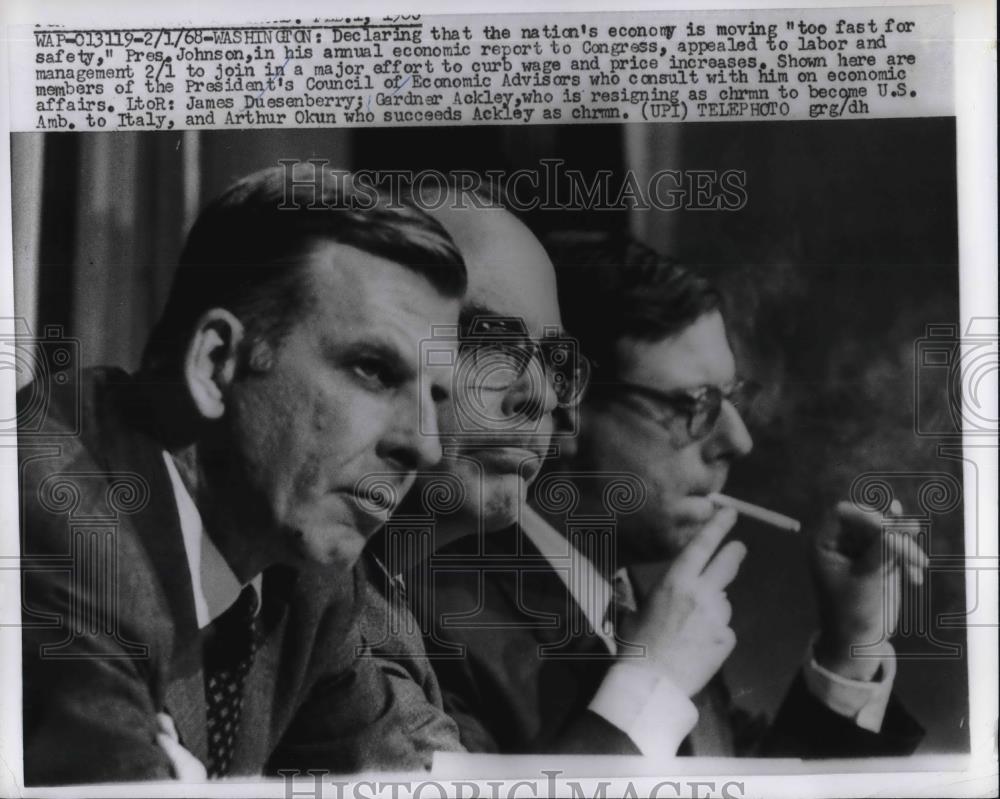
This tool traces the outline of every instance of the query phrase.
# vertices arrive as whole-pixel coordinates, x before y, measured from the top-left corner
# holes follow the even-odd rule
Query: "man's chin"
[[[353,526],[337,524],[320,531],[294,531],[291,542],[294,553],[294,558],[300,567],[310,570],[351,570],[362,554],[367,538]]]
[[[670,547],[676,551],[686,548],[693,538],[694,538],[709,524],[710,520],[705,520],[685,518],[674,521],[670,528],[668,536],[668,540]]]
[[[663,526],[651,537],[647,539],[651,544],[649,551],[642,553],[639,562],[646,560],[657,562],[671,561],[679,555],[701,531],[708,522],[687,519],[673,519],[668,526]]]
[[[503,529],[519,521],[527,500],[527,492],[529,481],[518,475],[506,474],[497,476],[491,476],[484,479],[481,497],[481,506],[484,525],[487,532]]]

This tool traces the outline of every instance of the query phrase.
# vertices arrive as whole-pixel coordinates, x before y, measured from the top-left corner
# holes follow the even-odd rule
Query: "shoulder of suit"
[[[264,593],[268,602],[277,601],[287,603],[293,619],[307,627],[348,628],[356,621],[364,606],[366,578],[362,563],[357,563],[350,570],[340,569],[315,569],[299,570],[290,566],[278,565],[272,567],[265,572]]]

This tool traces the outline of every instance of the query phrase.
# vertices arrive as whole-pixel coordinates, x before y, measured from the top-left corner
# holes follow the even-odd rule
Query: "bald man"
[[[405,628],[414,629],[414,618],[400,612],[372,612],[365,635],[412,702],[415,736],[443,726],[432,711],[439,697],[460,731],[461,745],[472,751],[673,754],[693,722],[688,694],[710,680],[732,648],[732,633],[722,615],[709,612],[738,570],[743,551],[734,543],[715,551],[735,518],[723,512],[699,536],[682,570],[685,582],[704,587],[704,607],[649,603],[630,630],[632,650],[610,653],[556,575],[553,564],[560,561],[585,590],[604,588],[603,604],[611,603],[607,587],[571,546],[526,505],[528,488],[539,474],[544,459],[558,452],[555,417],[558,408],[571,417],[586,375],[571,341],[563,335],[553,267],[542,245],[520,221],[496,204],[483,208],[454,196],[439,209],[427,208],[453,238],[468,267],[469,287],[461,309],[450,397],[439,404],[437,417],[443,457],[435,472],[423,472],[382,535],[369,547],[380,563],[374,581],[390,606],[403,592],[426,634],[425,643],[443,690],[426,675],[426,661]],[[546,546],[555,539],[564,543],[562,560]],[[447,335],[441,336],[439,352],[447,353]],[[425,687],[423,704],[413,685]],[[395,575],[406,571],[405,586]],[[431,562],[420,556],[437,551]],[[635,656],[649,650],[655,657]],[[403,671],[413,679],[405,686]]]

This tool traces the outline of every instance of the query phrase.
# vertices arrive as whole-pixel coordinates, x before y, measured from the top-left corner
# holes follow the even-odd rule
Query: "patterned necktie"
[[[243,685],[252,665],[257,645],[255,618],[259,601],[255,587],[247,586],[233,605],[211,625],[213,635],[205,646],[205,681],[209,762],[208,773],[210,777],[221,777],[229,773],[243,702]]]
[[[624,619],[638,612],[638,607],[633,588],[624,568],[618,570],[614,575],[611,587],[612,595],[604,619],[606,632],[614,637],[618,647],[619,655],[631,653],[635,646],[621,637],[621,626]]]

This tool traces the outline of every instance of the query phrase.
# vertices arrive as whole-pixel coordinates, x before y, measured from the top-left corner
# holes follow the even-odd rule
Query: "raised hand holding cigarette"
[[[736,520],[736,513],[729,509],[721,509],[686,545],[654,587],[634,618],[625,619],[619,632],[625,642],[645,646],[648,660],[668,675],[674,683],[690,697],[700,691],[719,670],[735,646],[736,638],[729,624],[732,611],[724,590],[735,577],[747,550],[741,542],[731,541],[719,548],[720,544]]]
[[[917,541],[918,525],[907,522],[898,501],[894,501],[885,514],[847,502],[841,502],[836,506],[837,521],[822,526],[812,539],[812,562],[817,584],[821,629],[815,650],[817,662],[847,678],[867,680],[872,678],[880,662],[874,657],[855,657],[854,648],[884,646],[895,632],[900,610],[904,571],[913,587],[921,584],[928,558]]]

